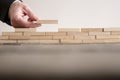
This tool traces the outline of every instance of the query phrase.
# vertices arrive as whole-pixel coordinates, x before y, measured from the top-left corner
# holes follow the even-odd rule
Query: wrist
[[[18,4],[22,2],[22,0],[16,0],[10,5],[9,9],[9,13],[8,14],[10,18],[10,12],[13,7],[13,5],[14,5]]]
[[[11,5],[17,2],[21,2],[21,0],[15,0]]]

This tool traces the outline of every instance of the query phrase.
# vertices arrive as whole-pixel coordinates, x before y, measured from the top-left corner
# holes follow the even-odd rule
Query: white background
[[[57,25],[44,25],[40,28],[37,29],[40,31],[54,31],[58,29],[56,28],[65,27],[69,28],[78,27],[91,27],[89,28],[96,27],[98,28],[101,27],[120,27],[120,0],[24,0],[24,2],[28,4],[32,9],[36,15],[37,15],[42,19],[57,19],[59,20],[59,24]],[[0,31],[6,31],[4,30],[10,31],[15,30],[9,26],[6,25],[2,23],[0,23]]]

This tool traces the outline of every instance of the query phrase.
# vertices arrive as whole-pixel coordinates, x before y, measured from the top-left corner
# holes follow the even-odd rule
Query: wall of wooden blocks
[[[36,29],[34,28],[18,28],[14,30],[16,31],[14,32],[3,32],[1,37],[0,35],[0,44],[76,44],[93,43],[120,43],[120,28],[61,28],[57,31],[59,32],[36,32]]]

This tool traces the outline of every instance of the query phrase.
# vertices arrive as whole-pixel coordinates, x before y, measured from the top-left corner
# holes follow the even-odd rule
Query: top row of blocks
[[[60,28],[59,27],[58,32],[102,32],[115,31],[120,31],[120,28]],[[36,28],[17,28],[16,27],[15,32],[36,32]]]

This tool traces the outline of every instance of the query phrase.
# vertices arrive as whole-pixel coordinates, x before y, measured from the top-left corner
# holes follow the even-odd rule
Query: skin
[[[33,23],[33,21],[41,20],[32,12],[32,11],[25,3],[21,2],[18,1],[18,2],[13,3],[10,7],[9,12],[9,16],[11,21],[11,25],[15,27],[16,28],[35,28],[41,26],[41,24]],[[23,17],[28,16],[28,19],[27,20]]]

